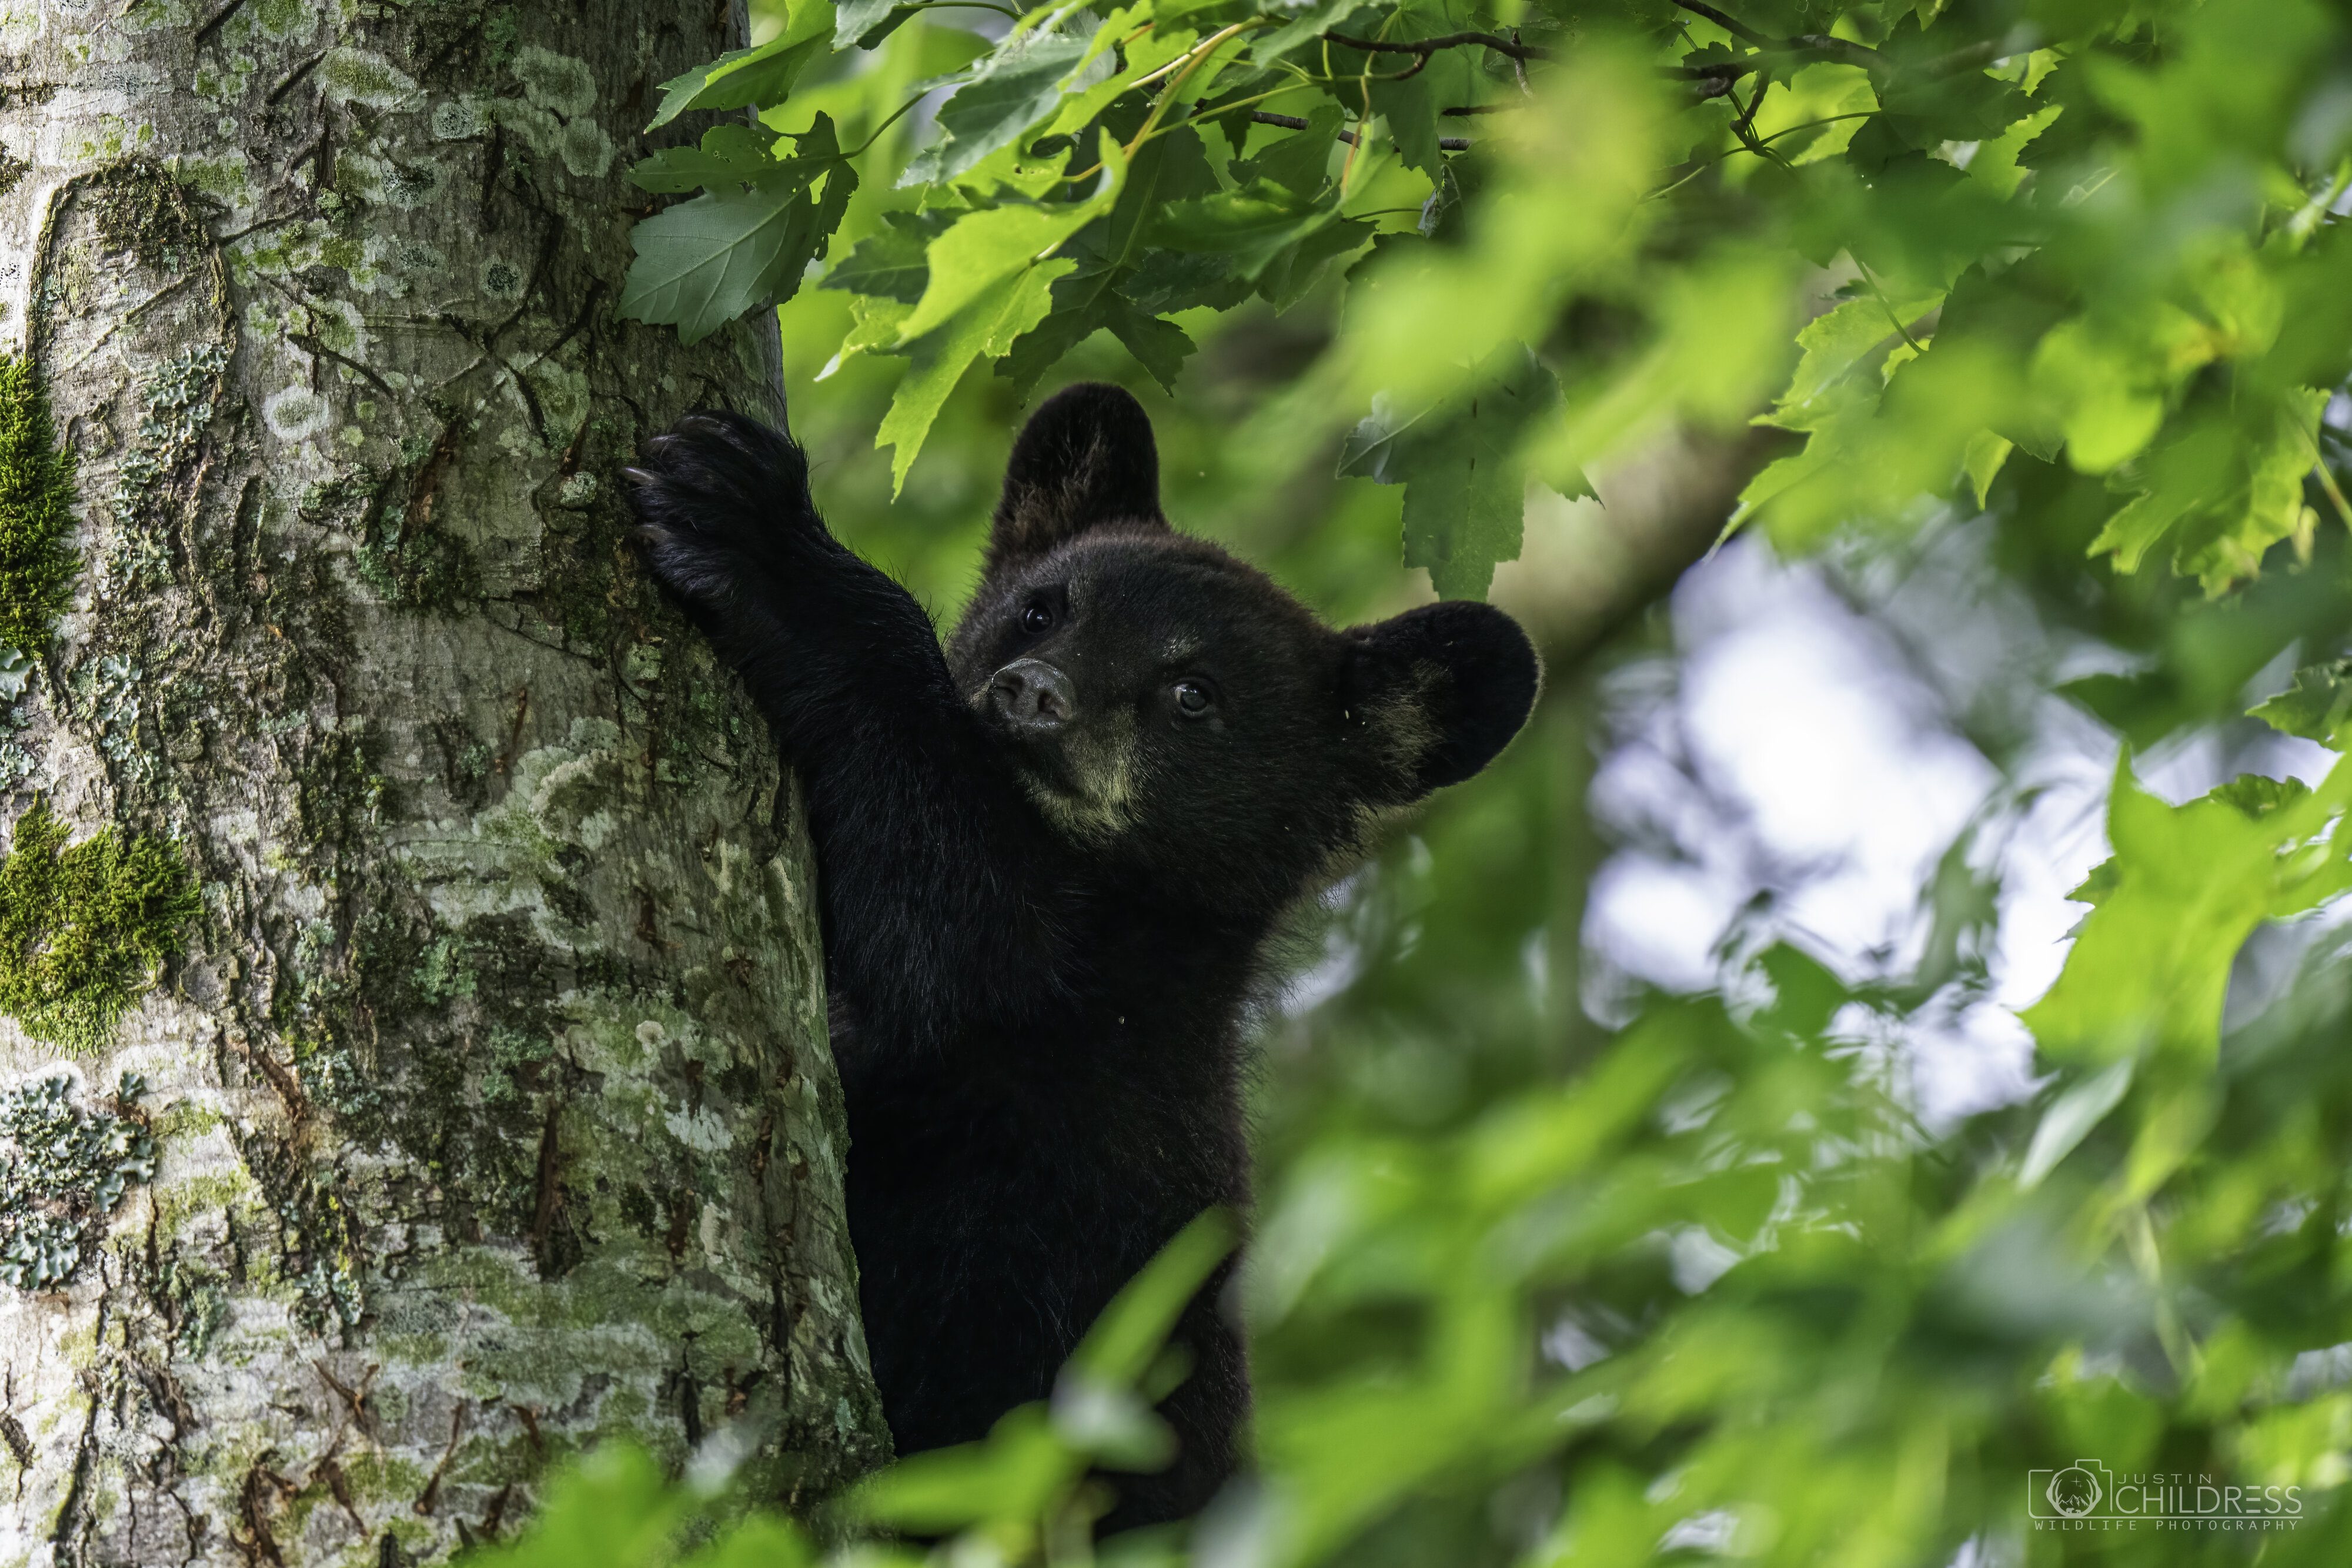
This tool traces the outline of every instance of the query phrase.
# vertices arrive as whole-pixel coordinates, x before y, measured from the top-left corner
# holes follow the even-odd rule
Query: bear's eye
[[[1050,631],[1055,624],[1055,615],[1052,607],[1043,602],[1035,602],[1029,605],[1022,613],[1021,623],[1023,631],[1031,635],[1041,635]]]
[[[1192,680],[1184,680],[1176,684],[1171,690],[1178,709],[1188,717],[1197,717],[1206,714],[1213,705],[1213,698],[1204,684]]]

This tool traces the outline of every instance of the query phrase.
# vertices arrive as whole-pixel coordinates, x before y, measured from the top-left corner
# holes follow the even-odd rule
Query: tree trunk
[[[639,574],[616,471],[641,440],[692,403],[772,406],[772,329],[735,328],[692,350],[614,317],[635,194],[623,180],[659,81],[730,46],[741,13],[624,0],[478,5],[456,0],[54,0],[0,17],[0,333],[23,352],[0,413],[0,624],[41,624],[39,397],[78,466],[56,632],[0,661],[0,801],[15,843],[0,881],[0,1563],[411,1564],[516,1528],[551,1463],[597,1439],[628,1436],[673,1460],[730,1420],[753,1437],[754,1489],[788,1503],[856,1473],[887,1448],[866,1364],[839,1193],[845,1139],[825,1036],[810,859],[790,783],[741,693]]]

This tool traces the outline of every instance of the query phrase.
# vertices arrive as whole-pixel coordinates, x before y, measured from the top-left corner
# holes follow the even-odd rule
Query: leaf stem
[[[1893,308],[1892,301],[1869,267],[1856,257],[1855,264],[1862,276],[1881,305],[1882,310],[1903,340],[1916,355],[1925,351],[1921,345],[1912,335]]]
[[[1152,117],[1155,121],[1170,96],[1215,48],[1237,33],[1265,25],[1268,19],[1260,18],[1233,24],[1214,34],[1175,59],[1129,84],[1129,91],[1147,86],[1167,73],[1181,68],[1181,73],[1162,95]],[[1147,131],[1152,121],[1147,121]]]
[[[2339,517],[2348,528],[2352,528],[2352,507],[2329,467],[2326,453],[2315,430],[2303,432],[2315,455],[2314,471]]]
[[[1352,171],[1367,138],[1360,135],[1349,141],[1349,150],[1342,164],[1338,182],[1338,201],[1343,204],[1348,196]],[[1363,72],[1359,82],[1361,109],[1360,125],[1368,128],[1373,117],[1370,98],[1372,55],[1368,51]],[[1360,41],[1327,34],[1325,37],[1327,67],[1328,44],[1337,41],[1346,47],[1364,47]],[[1399,13],[1393,13],[1381,25],[1383,35],[1397,21]],[[1418,64],[1425,65],[1429,57],[1424,53]]]
[[[1139,134],[1125,152],[1131,157],[1135,147],[1146,141],[1171,133],[1175,130],[1202,125],[1242,108],[1288,93],[1306,89],[1317,85],[1311,80],[1301,80],[1224,105],[1209,113],[1187,118],[1180,121],[1149,130],[1149,134]],[[1064,177],[1066,182],[1076,182],[1098,172],[1101,167],[1100,162]],[[1280,117],[1286,122],[1297,117]]]
[[[893,123],[921,102],[929,94],[926,92],[919,95],[904,103],[877,126],[872,133],[856,148],[842,154],[845,161],[857,157],[870,148]]]
[[[1125,151],[1129,157],[1154,130],[1187,80],[1225,41],[1250,28],[1265,25],[1266,19],[1254,19],[1230,25],[1214,34],[1190,51],[1183,69],[1172,78],[1157,99],[1145,122]]]

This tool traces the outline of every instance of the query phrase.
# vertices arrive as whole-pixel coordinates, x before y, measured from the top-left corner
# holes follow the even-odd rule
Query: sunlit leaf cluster
[[[2218,590],[2250,576],[2271,543],[2308,544],[2316,517],[2301,493],[2352,323],[2336,205],[2350,182],[2336,23],[2311,0],[2129,5],[1765,3],[1728,12],[1664,0],[1462,13],[1419,5],[1139,0],[1117,8],[1062,3],[997,21],[995,38],[954,26],[990,8],[803,3],[773,38],[667,85],[656,128],[691,110],[758,107],[761,127],[728,120],[638,165],[647,190],[703,193],[643,222],[625,308],[694,338],[811,281],[855,297],[838,353],[898,356],[908,366],[880,434],[900,482],[956,380],[981,364],[1026,388],[1089,335],[1109,333],[1161,384],[1174,386],[1202,323],[1254,297],[1284,308],[1345,282],[1345,328],[1316,370],[1330,418],[1362,420],[1347,471],[1407,486],[1406,555],[1452,593],[1482,593],[1488,566],[1515,554],[1520,495],[1529,482],[1579,493],[1584,469],[1673,420],[1727,425],[1758,415],[1803,439],[1750,486],[1744,508],[1788,545],[1964,494],[1981,501],[2015,449],[2099,478],[2110,498],[2094,547],[2126,570],[2156,558]],[[902,115],[936,107],[919,139]]]

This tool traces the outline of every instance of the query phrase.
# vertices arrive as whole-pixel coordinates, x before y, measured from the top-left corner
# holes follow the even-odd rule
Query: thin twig
[[[1733,36],[1759,48],[1769,49],[1777,47],[1777,41],[1747,26],[1704,0],[1673,0],[1674,4],[1713,23]]]
[[[1155,139],[1176,131],[1205,124],[1253,104],[1289,93],[1308,89],[1316,84],[1310,80],[1301,80],[1222,105],[1208,112],[1186,117],[1162,125],[1151,131],[1149,136],[1138,138],[1139,142]],[[1076,183],[1097,173],[1103,165],[1098,162],[1063,176],[1065,183]]]
[[[1892,67],[1885,55],[1853,41],[1819,34],[1800,35],[1779,40],[1752,29],[1704,0],[1671,0],[1678,7],[1706,19],[1755,48],[1771,52],[1793,52],[1824,56],[1858,65],[1878,76],[1889,70]]]
[[[1343,206],[1349,194],[1349,184],[1358,157],[1365,144],[1362,138],[1350,141],[1338,177],[1338,204]],[[1359,79],[1360,123],[1368,125],[1374,116],[1370,98],[1372,54],[1369,52]],[[1327,71],[1330,68],[1329,49],[1333,42],[1339,41],[1330,33],[1324,36],[1325,64]],[[1382,25],[1383,32],[1398,19],[1398,14],[1392,14]]]
[[[1727,148],[1696,160],[1685,172],[1649,193],[1643,200],[1654,200],[1667,194],[1696,178],[1714,164],[1740,152],[1752,152],[1796,132],[1846,120],[1871,117],[1879,111],[1873,110],[1849,112],[1799,123],[1757,140],[1755,144]],[[1671,168],[1660,171],[1661,176],[1671,172]]]
[[[1423,39],[1397,42],[1361,39],[1334,32],[1322,35],[1328,41],[1361,51],[1374,53],[1407,53],[1419,55],[1425,60],[1433,51],[1452,47],[1472,46],[1486,47],[1517,61],[1551,59],[1551,52],[1538,46],[1528,46],[1489,33],[1466,31]]]
[[[1016,21],[1020,19],[1022,12],[1009,5],[993,3],[993,0],[922,0],[919,4],[895,5],[893,11],[917,12],[938,8],[974,8],[992,11]]]
[[[1734,128],[1735,133],[1744,143],[1752,141],[1752,126],[1760,105],[1771,84],[1770,78],[1767,77],[1759,80],[1755,87],[1750,99],[1745,110],[1741,112]]]
[[[2326,462],[2322,461],[2315,465],[2315,471],[2325,491],[2330,498],[2337,513],[2347,527],[2352,527],[2352,503],[2347,503],[2347,497]]]
[[[1892,73],[1892,62],[1877,50],[1858,43],[1829,35],[1810,34],[1791,36],[1780,46],[1791,52],[1809,53],[1843,60],[1869,71],[1875,77]]]
[[[1254,121],[1296,131],[1307,130],[1310,122],[1305,118],[1265,111],[1254,111],[1248,117]],[[1473,139],[1465,137],[1441,137],[1438,141],[1442,150],[1452,152],[1468,151],[1476,144]],[[1343,130],[1336,133],[1338,140],[1352,146],[1357,144],[1356,131]]]
[[[1186,78],[1222,44],[1235,34],[1271,26],[1274,18],[1259,17],[1230,25],[1131,83],[1123,90],[1131,91],[1151,84],[1172,72],[1181,70]]]

